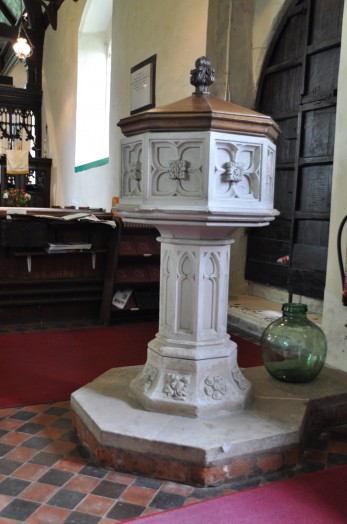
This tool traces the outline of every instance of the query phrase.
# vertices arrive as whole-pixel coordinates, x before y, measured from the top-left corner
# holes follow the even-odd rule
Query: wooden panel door
[[[335,125],[337,86],[344,0],[295,0],[291,4],[271,44],[262,73],[258,91],[257,108],[260,112],[271,115],[281,128],[278,144],[275,185],[275,206],[280,212],[280,216],[270,226],[249,232],[246,272],[247,279],[287,289],[289,294],[296,293],[315,298],[323,298],[326,270]],[[289,256],[289,264],[277,263],[280,258]]]

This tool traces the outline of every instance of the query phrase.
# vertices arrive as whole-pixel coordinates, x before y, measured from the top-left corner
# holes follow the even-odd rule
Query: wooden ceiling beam
[[[0,23],[0,40],[11,41],[15,41],[17,37],[18,32],[18,28],[15,26],[10,26],[4,23]]]

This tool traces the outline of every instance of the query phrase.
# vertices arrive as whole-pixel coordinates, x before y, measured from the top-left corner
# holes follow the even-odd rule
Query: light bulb
[[[14,43],[13,48],[15,53],[19,59],[25,59],[32,55],[32,48],[28,43],[26,39],[21,37],[18,37],[16,42]]]

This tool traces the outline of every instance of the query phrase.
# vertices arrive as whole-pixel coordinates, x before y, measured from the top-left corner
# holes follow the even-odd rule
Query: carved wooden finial
[[[206,57],[204,56],[197,59],[195,63],[195,69],[191,70],[191,74],[190,83],[195,86],[195,94],[210,94],[208,89],[210,85],[214,83],[215,77],[215,70],[211,66],[211,61]]]

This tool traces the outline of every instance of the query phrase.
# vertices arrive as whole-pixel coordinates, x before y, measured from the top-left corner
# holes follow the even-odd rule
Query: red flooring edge
[[[229,523],[246,524],[262,523],[281,524],[311,523],[318,524],[347,524],[347,507],[345,495],[345,488],[347,480],[347,466],[339,466],[325,471],[303,475],[240,493],[229,494],[206,501],[144,517],[135,520],[141,524],[189,524],[197,522],[204,524],[225,524]],[[134,522],[132,519],[125,522]]]

